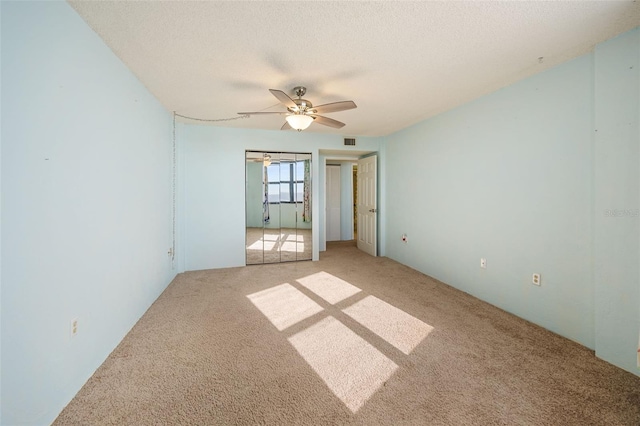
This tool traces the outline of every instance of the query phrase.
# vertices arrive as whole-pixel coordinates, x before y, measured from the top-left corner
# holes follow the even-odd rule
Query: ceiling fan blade
[[[283,104],[287,107],[290,108],[297,110],[299,108],[296,104],[287,94],[282,91],[274,89],[269,89],[270,92]]]
[[[262,112],[258,111],[260,112],[239,112],[236,114],[243,115],[261,115],[274,114],[283,115],[288,113],[286,112]]]
[[[357,105],[352,101],[342,101],[338,102],[330,103],[313,107],[312,109],[319,113],[328,113],[342,111],[357,108]]]
[[[345,126],[345,123],[340,122],[336,120],[326,117],[313,114],[309,115],[314,118],[314,123],[316,123],[335,128],[341,128]]]
[[[286,120],[285,122],[281,128],[280,130],[288,130],[292,129],[292,128]]]

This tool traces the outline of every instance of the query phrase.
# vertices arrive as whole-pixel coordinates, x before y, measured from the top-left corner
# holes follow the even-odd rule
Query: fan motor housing
[[[305,99],[297,98],[299,99],[292,99],[294,102],[299,107],[300,111],[304,111],[312,108],[312,106],[313,106],[311,102]],[[291,108],[287,108],[292,112],[294,112]]]

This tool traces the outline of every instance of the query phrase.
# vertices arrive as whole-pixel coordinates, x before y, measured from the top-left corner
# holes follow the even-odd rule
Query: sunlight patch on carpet
[[[279,331],[281,331],[323,310],[323,308],[294,287],[286,283],[246,296],[271,322]]]
[[[288,338],[290,343],[328,387],[353,413],[357,412],[370,398],[397,370],[398,366],[369,342],[357,334],[335,317],[342,312],[408,356],[432,331],[433,327],[374,296],[368,295],[345,309],[333,305],[361,292],[359,288],[329,273],[323,271],[298,279],[298,283],[329,303],[324,308],[289,283],[282,284],[247,296],[256,307],[281,331],[323,311],[327,316],[305,329]]]
[[[299,279],[296,281],[300,284],[316,294],[323,299],[332,304],[337,303],[361,291],[362,290],[345,281],[326,272],[322,271]]]
[[[433,329],[433,327],[405,312],[373,296],[368,296],[363,299],[343,310],[343,312],[404,353],[408,355]]]
[[[355,414],[366,402],[392,375],[398,366],[366,341],[336,319],[332,317],[327,317],[310,327],[290,337],[289,341],[335,395]]]

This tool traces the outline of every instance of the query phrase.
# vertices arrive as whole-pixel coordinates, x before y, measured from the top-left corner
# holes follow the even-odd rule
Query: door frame
[[[325,232],[327,243],[329,236],[333,236],[331,241],[338,241],[342,240],[342,212],[345,207],[341,201],[342,195],[342,163],[338,164],[327,164],[325,167],[325,223],[326,223]],[[333,221],[328,219],[333,213],[330,212],[330,207],[334,210],[335,205],[329,206],[329,195],[337,196],[337,202],[338,212],[337,223],[333,223]],[[331,186],[328,185],[330,180],[329,177],[333,172],[337,172],[338,181],[337,184],[337,194],[333,194],[335,189]],[[330,235],[329,224],[333,225],[331,229],[334,235]],[[337,230],[332,228],[337,225]],[[332,178],[331,182],[335,185]],[[337,239],[335,236],[337,232]]]
[[[380,152],[375,150],[369,151],[357,151],[357,152],[346,150],[342,151],[338,154],[335,150],[331,150],[331,154],[323,153],[322,148],[319,152],[319,170],[326,170],[327,161],[347,161],[357,165],[358,160],[371,155],[377,155],[380,159]],[[323,204],[319,212],[321,216],[319,224],[322,228],[318,233],[320,239],[319,244],[319,252],[326,251],[326,201],[326,191],[323,189],[320,198]],[[320,181],[321,189],[326,188],[326,172],[323,172]],[[380,239],[380,224],[376,222],[378,238],[378,247]],[[353,200],[350,207],[352,217],[354,212]],[[380,180],[378,179],[377,185],[379,190]],[[378,248],[378,253],[380,256],[380,251]]]

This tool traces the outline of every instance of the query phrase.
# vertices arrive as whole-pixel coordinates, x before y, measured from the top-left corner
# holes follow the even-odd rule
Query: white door
[[[330,166],[329,164],[326,168],[326,238],[327,241],[337,241],[341,239],[341,208],[340,197],[341,193],[340,172],[340,166]]]
[[[359,249],[373,256],[377,256],[377,156],[375,155],[358,160],[357,185],[357,225],[358,229],[357,234],[357,245]]]

